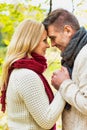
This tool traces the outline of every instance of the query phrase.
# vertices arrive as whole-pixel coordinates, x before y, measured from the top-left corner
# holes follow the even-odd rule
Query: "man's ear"
[[[67,36],[71,36],[75,33],[74,32],[73,28],[69,25],[65,25],[64,28],[64,33],[67,34],[69,35]]]

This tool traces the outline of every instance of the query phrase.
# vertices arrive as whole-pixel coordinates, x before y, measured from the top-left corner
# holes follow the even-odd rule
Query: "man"
[[[52,84],[56,89],[60,91],[61,94],[65,100],[67,102],[64,110],[62,114],[62,119],[63,125],[62,130],[87,130],[87,33],[84,27],[80,27],[79,23],[76,17],[71,13],[64,9],[58,9],[51,12],[51,13],[43,22],[48,32],[48,35],[51,40],[51,44],[53,48],[55,46],[61,50],[61,55],[62,59],[61,62],[62,66],[61,69],[53,73],[52,78]]]

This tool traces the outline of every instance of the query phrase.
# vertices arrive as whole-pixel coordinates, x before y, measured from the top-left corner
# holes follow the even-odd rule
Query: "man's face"
[[[48,28],[48,35],[51,40],[51,46],[54,47],[55,46],[63,52],[69,43],[71,39],[71,34],[70,30],[67,30],[67,28],[64,28],[63,31],[58,31],[54,25],[50,25]]]

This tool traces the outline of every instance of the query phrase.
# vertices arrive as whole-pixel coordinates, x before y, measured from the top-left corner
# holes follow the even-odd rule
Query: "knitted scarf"
[[[82,48],[83,46],[87,44],[87,32],[84,27],[81,27],[72,38],[70,42],[64,51],[64,52],[61,53],[62,58],[61,63],[63,66],[67,67],[68,70],[71,78],[72,78],[72,74],[74,62],[76,57]],[[67,102],[65,108],[65,109],[69,110],[71,107]]]
[[[45,90],[49,99],[49,103],[51,103],[54,97],[53,93],[46,79],[43,74],[43,73],[47,67],[46,60],[44,57],[39,55],[35,53],[32,53],[32,57],[34,58],[30,58],[26,57],[22,59],[20,59],[14,62],[11,66],[9,70],[9,77],[10,75],[12,71],[12,70],[17,68],[18,69],[25,68],[30,69],[37,73],[38,75],[41,79],[44,85]],[[5,104],[6,90],[3,92],[2,90],[2,110],[5,111]],[[56,130],[56,124],[55,124],[51,130]],[[8,80],[9,82],[9,78],[8,76]]]

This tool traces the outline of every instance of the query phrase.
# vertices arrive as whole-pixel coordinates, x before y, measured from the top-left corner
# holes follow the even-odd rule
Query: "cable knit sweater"
[[[64,99],[71,105],[71,109],[70,110],[66,110],[64,109],[62,117],[63,121],[63,130],[87,130],[87,43],[81,50],[77,56],[75,60],[72,74],[72,81],[71,79],[67,80],[66,80],[61,84],[60,88],[59,92],[60,91]]]
[[[8,125],[10,129],[11,130],[50,130],[57,120],[60,114],[63,110],[65,103],[65,102],[59,92],[58,91],[54,98],[54,99],[51,104],[49,104],[49,100],[44,88],[44,86],[40,78],[34,71],[27,69],[15,69],[11,74],[9,81],[8,86],[6,97],[7,107],[8,121]]]

